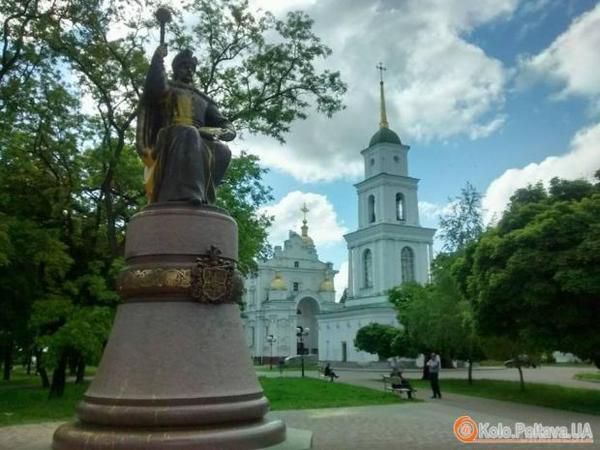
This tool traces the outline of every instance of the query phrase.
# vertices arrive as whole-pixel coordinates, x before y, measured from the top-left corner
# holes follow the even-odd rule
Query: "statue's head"
[[[190,49],[184,49],[176,55],[172,62],[172,67],[175,80],[190,84],[193,82],[193,76],[195,72],[197,64],[197,60]]]

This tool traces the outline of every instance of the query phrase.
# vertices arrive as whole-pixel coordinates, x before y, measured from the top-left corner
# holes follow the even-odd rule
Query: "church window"
[[[395,160],[393,161],[397,163],[399,162],[399,158],[396,154],[393,158]]]
[[[363,287],[367,288],[372,287],[373,283],[372,262],[372,254],[370,249],[366,249],[363,254]]]
[[[405,208],[404,197],[402,193],[397,193],[396,196],[396,219],[400,221],[405,220]]]
[[[376,218],[375,213],[375,199],[374,195],[369,195],[368,200],[368,219],[369,223],[371,223],[375,222]]]
[[[409,247],[404,247],[401,252],[401,261],[402,279],[402,283],[415,281],[414,266],[414,254],[413,250]]]
[[[294,263],[294,267],[297,268],[299,268],[299,261],[295,261]]]
[[[294,282],[293,285],[293,291],[297,292],[299,289],[299,284],[298,282]]]
[[[370,160],[370,165],[373,166],[374,166],[375,162],[375,161],[372,157]]]

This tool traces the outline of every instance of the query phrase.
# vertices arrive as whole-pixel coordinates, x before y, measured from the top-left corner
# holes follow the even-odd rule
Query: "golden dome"
[[[333,292],[334,291],[334,287],[333,280],[329,278],[325,278],[323,282],[321,283],[319,291],[329,292]]]
[[[307,235],[306,236],[302,236],[302,241],[307,244],[312,245],[314,245],[314,243],[311,237]]]
[[[280,273],[276,272],[270,286],[271,290],[287,290],[287,287]]]

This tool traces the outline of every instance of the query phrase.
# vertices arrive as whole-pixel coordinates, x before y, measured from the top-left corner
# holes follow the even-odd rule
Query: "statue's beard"
[[[193,77],[189,77],[185,76],[184,77],[180,77],[176,78],[176,81],[187,84],[193,84]]]

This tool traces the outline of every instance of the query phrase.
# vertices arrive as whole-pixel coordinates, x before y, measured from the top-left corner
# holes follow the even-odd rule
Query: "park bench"
[[[321,365],[318,365],[318,369],[319,377],[326,378],[330,378],[330,377],[325,375],[324,370],[325,370],[325,366]]]
[[[402,394],[406,394],[407,398],[410,398],[409,394],[414,396],[416,392],[416,389],[407,387],[403,387],[399,388],[398,387],[394,388],[393,385],[400,385],[402,382],[401,378],[396,376],[383,376],[382,380],[384,384],[384,391],[390,391],[396,394],[398,394],[401,398]]]

